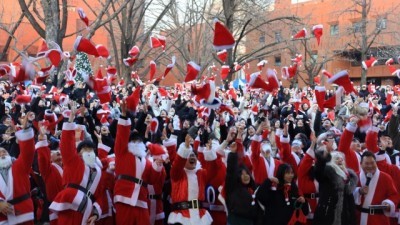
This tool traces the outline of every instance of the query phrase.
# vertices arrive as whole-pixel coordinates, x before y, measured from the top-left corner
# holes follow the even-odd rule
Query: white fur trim
[[[32,139],[34,137],[34,133],[32,128],[31,128],[24,130],[20,130],[15,133],[16,138],[17,136],[18,141],[26,141]]]
[[[331,84],[333,83],[338,79],[345,76],[348,76],[348,72],[345,70],[343,70],[337,73],[327,80],[328,83]]]
[[[40,141],[35,144],[35,149],[38,149],[42,147],[47,147],[48,145],[48,144],[47,140],[44,140]]]
[[[323,25],[321,24],[317,24],[319,25],[314,25],[312,28],[312,30],[319,29],[323,29]]]
[[[321,92],[325,92],[326,90],[325,86],[317,86],[316,85],[315,90]]]
[[[188,64],[192,66],[195,70],[200,71],[201,67],[199,65],[192,61],[188,62]]]
[[[306,151],[306,155],[307,153],[311,158],[315,159],[315,151],[311,148],[310,148]]]
[[[172,138],[172,134],[170,138],[163,141],[163,145],[166,147],[174,146],[175,145],[176,147],[177,143],[177,139]]]
[[[249,87],[253,86],[254,83],[256,79],[260,74],[260,72],[254,72],[256,73],[252,73],[250,76]]]
[[[380,129],[378,127],[372,126],[371,126],[368,131],[369,131],[373,132],[378,133]]]
[[[283,143],[289,143],[290,141],[290,136],[284,137],[282,134],[280,137],[280,142]]]
[[[385,209],[384,211],[384,214],[389,217],[393,217],[397,214],[395,212],[396,208],[395,204],[389,199],[385,199],[385,200],[381,202],[383,203],[381,204],[386,203],[390,205],[390,210],[388,213]]]
[[[66,130],[76,130],[76,128],[77,128],[75,123],[66,122],[64,123],[63,124],[63,128],[61,129]]]
[[[346,126],[346,129],[351,132],[354,133],[357,129],[357,125],[353,125],[352,123],[348,123]]]
[[[384,154],[375,154],[376,158],[377,163],[378,162],[381,161],[385,161],[386,159],[386,153]]]
[[[95,207],[99,215],[98,216],[97,221],[101,219],[101,216],[103,212],[102,211],[100,206],[96,201],[93,205],[94,209]]]
[[[74,45],[74,49],[77,50],[77,48],[79,45],[82,38],[82,36],[78,36],[76,40],[75,41]]]
[[[98,149],[102,149],[108,153],[111,149],[110,147],[101,143],[98,144]]]
[[[141,142],[138,143],[130,142],[128,144],[128,151],[134,155],[140,157],[145,157],[146,155],[146,149],[145,145]]]
[[[257,134],[253,135],[254,136],[250,139],[253,141],[260,142],[262,142],[262,135],[258,135]]]
[[[126,119],[119,118],[118,120],[118,124],[121,125],[126,126],[130,126],[131,125],[131,121],[130,118]]]
[[[181,157],[187,159],[192,151],[192,147],[191,146],[188,148],[186,148],[185,143],[181,143],[178,149],[177,154]]]
[[[217,155],[215,151],[211,150],[207,150],[203,152],[204,156],[204,159],[207,161],[213,161],[217,159]]]

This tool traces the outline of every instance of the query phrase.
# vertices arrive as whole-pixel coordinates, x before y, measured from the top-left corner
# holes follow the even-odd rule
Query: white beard
[[[1,157],[0,160],[0,168],[3,169],[9,168],[12,164],[12,161],[11,156],[7,155],[9,156]]]
[[[145,157],[146,155],[146,148],[143,142],[136,143],[134,142],[129,142],[128,145],[128,151],[134,155],[138,157]]]
[[[270,153],[272,149],[270,144],[262,144],[261,146],[261,150],[264,152],[270,151]]]
[[[86,165],[92,168],[95,166],[96,158],[96,156],[94,152],[93,151],[91,152],[86,152],[82,153],[82,157]]]

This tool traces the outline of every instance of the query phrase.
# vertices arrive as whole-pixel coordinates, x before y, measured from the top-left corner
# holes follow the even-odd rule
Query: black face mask
[[[389,152],[389,156],[390,155],[393,153],[394,149],[390,147],[386,147],[386,149],[385,149],[388,154]]]

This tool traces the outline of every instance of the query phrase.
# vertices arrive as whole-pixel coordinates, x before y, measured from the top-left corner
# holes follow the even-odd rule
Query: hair
[[[241,164],[242,165],[239,165],[238,171],[238,175],[239,183],[243,184],[241,179],[241,175],[243,170],[250,176],[250,181],[248,185],[245,186],[252,188],[254,191],[256,187],[254,179],[251,172],[245,165]]]
[[[369,151],[366,151],[362,154],[361,159],[361,164],[363,162],[364,158],[368,157],[372,157],[374,160],[375,161],[376,161],[376,157],[375,154]]]
[[[294,172],[292,168],[289,164],[285,163],[279,165],[276,175],[276,177],[279,181],[279,185],[277,185],[281,187],[285,184],[284,177],[285,174],[290,172]],[[293,183],[295,179],[293,179],[292,182]]]
[[[83,149],[82,148],[86,147],[87,148],[93,148],[91,149],[96,150],[96,146],[95,145],[92,141],[87,140],[83,140],[85,141],[80,142],[77,147],[77,151],[79,152]]]
[[[135,141],[133,142],[138,141],[142,141],[142,139],[138,132],[136,131],[132,131],[130,134],[129,141]]]

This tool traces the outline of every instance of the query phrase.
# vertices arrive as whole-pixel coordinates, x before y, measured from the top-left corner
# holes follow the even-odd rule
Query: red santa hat
[[[87,28],[89,25],[89,20],[82,8],[78,8],[78,9],[77,11],[80,18],[85,24]]]
[[[228,54],[226,49],[222,49],[224,50],[217,52],[217,56],[221,62],[225,63],[227,58]]]
[[[368,92],[371,93],[375,93],[376,89],[374,84],[370,83],[369,85],[368,83]]]
[[[50,122],[48,123],[53,123],[57,121],[57,119],[58,119],[56,114],[50,110],[48,108],[46,111],[45,109],[44,120],[46,120]]]
[[[233,36],[230,32],[222,23],[217,20],[213,21],[215,22],[214,34],[213,45],[214,49],[218,51],[225,49],[230,49],[234,47],[235,43],[234,37]]]
[[[343,87],[345,92],[348,93],[354,92],[355,94],[359,94],[358,93],[354,88],[354,87],[351,83],[349,76],[348,71],[344,70],[339,72],[330,78],[328,79],[328,83],[330,84],[334,83],[338,85]]]
[[[296,75],[297,71],[297,64],[295,63],[296,64],[289,66],[291,67],[283,67],[281,68],[282,78],[286,80],[293,78]]]
[[[271,93],[275,90],[279,88],[279,82],[276,73],[276,71],[271,69],[268,69],[267,71],[267,75],[268,89],[266,91]]]
[[[394,63],[394,59],[393,58],[389,58],[385,63],[385,65],[393,65]]]
[[[385,100],[386,104],[386,105],[390,105],[392,101],[393,93],[395,92],[391,91],[388,91],[386,97],[386,102]]]
[[[147,142],[146,145],[151,154],[154,160],[155,159],[162,159],[164,161],[168,158],[168,154],[167,152],[162,145],[150,143],[151,142]]]
[[[321,24],[317,25],[314,25],[312,28],[313,33],[317,40],[318,45],[320,45],[320,39],[323,34],[323,25]]]
[[[154,76],[156,72],[156,64],[153,60],[151,61],[150,62],[150,70],[149,81],[152,82],[153,82]]]
[[[15,99],[15,102],[18,104],[26,104],[30,103],[32,99],[30,95],[17,95]]]
[[[69,103],[69,96],[63,93],[62,94],[53,96],[53,98],[59,105],[63,106]]]
[[[52,86],[49,91],[49,94],[56,94],[58,92],[58,88],[54,86]]]
[[[192,84],[191,89],[193,95],[196,95],[196,97],[201,105],[206,107],[209,108],[215,109],[219,107],[221,103],[219,99],[215,97],[215,82],[211,80],[206,80],[208,81],[204,84],[200,86],[196,86],[195,84]]]
[[[108,117],[111,113],[111,111],[108,104],[103,104],[101,109],[97,110],[97,111],[96,117],[100,120],[101,120],[103,116],[107,118],[108,118]]]
[[[41,57],[45,55],[45,53],[49,50],[48,47],[47,43],[45,39],[42,39],[42,42],[40,47],[36,55],[36,57]]]
[[[27,80],[33,80],[35,75],[35,70],[34,66],[31,61],[24,59],[23,59],[21,64],[20,65],[17,63],[11,63],[10,66],[10,79],[11,83],[15,84],[18,83],[23,82]]]
[[[319,111],[323,112],[324,111],[324,107],[325,95],[326,91],[325,86],[316,86],[315,89],[315,96],[317,104],[319,108]]]
[[[167,90],[161,87],[158,88],[158,93],[159,93],[161,97],[169,97],[170,95]]]
[[[138,46],[134,46],[130,49],[129,54],[130,56],[134,58],[140,54],[140,50]]]
[[[259,70],[263,70],[261,69],[269,62],[266,60],[261,60],[258,64],[257,62],[257,66]]]
[[[372,67],[378,62],[372,54],[369,58],[369,59],[363,61],[362,63],[362,67],[364,70],[368,70],[371,66]]]
[[[53,66],[58,67],[60,63],[63,58],[63,52],[61,50],[55,49],[51,49],[46,52],[46,56],[49,61],[50,61]]]
[[[108,118],[107,117],[103,115],[101,119],[100,120],[100,124],[101,122],[102,126],[108,126],[109,125]]]
[[[232,87],[230,87],[228,93],[232,98],[233,99],[236,101],[237,99],[237,95],[234,88]]]
[[[260,72],[256,72],[250,75],[249,87],[256,89],[256,88],[260,88],[266,90],[270,89],[269,88],[268,85],[261,77]]]
[[[165,51],[166,47],[166,37],[162,35],[157,35],[157,37],[162,46],[161,46],[164,51]]]
[[[392,65],[388,65],[388,68],[391,75],[396,75],[399,79],[400,77],[400,69],[398,69],[394,66]]]
[[[124,64],[128,67],[132,67],[138,60],[138,58],[133,58],[130,57],[123,59]]]
[[[259,109],[258,104],[256,104],[252,106],[251,111],[254,115],[257,115],[259,111]]]
[[[336,107],[336,106],[340,106],[341,102],[341,99],[343,95],[344,90],[342,86],[338,87],[338,88],[333,96],[326,100],[325,99],[324,105],[323,103],[324,108],[328,108],[332,109]]]
[[[315,84],[320,85],[320,75],[316,75],[318,76],[315,76],[313,80]]]
[[[195,80],[201,68],[199,65],[192,61],[189,61],[187,65],[187,71],[185,79],[185,82],[189,82]]]
[[[106,69],[107,74],[108,76],[112,76],[116,75],[117,71],[117,69],[116,68],[112,66],[108,66]]]
[[[7,75],[9,75],[11,71],[11,68],[9,64],[0,64],[0,77]]]
[[[292,39],[305,38],[307,36],[307,32],[306,28],[304,28],[301,30],[293,36],[292,35]]]
[[[221,104],[219,108],[219,113],[227,112],[231,115],[234,116],[234,113],[230,107],[224,104]]]
[[[369,116],[365,116],[363,117],[359,120],[357,125],[358,125],[360,131],[364,133],[365,132],[372,126],[372,122],[370,117]]]
[[[389,122],[391,117],[392,117],[393,113],[393,111],[391,108],[386,115],[384,119],[385,124],[386,123]]]
[[[96,44],[96,48],[99,56],[104,58],[108,58],[110,56],[109,53],[108,49],[103,45],[102,44],[98,44],[97,46]]]
[[[141,89],[139,85],[138,87],[136,87],[132,94],[126,99],[126,102],[128,110],[132,111],[132,112],[136,111],[137,105],[139,104],[140,98],[140,93]]]
[[[301,54],[296,54],[296,57],[292,59],[291,59],[294,63],[299,64],[301,64],[302,60],[302,58],[303,58]]]
[[[234,63],[234,71],[236,72],[240,70],[241,70],[242,67],[239,63],[235,62]]]
[[[161,42],[157,37],[153,36],[150,37],[150,41],[149,44],[150,42],[150,47],[154,49],[156,48],[163,47],[162,43]]]
[[[85,38],[81,36],[78,36],[74,44],[74,49],[79,52],[83,52],[89,55],[94,55],[92,56],[98,57],[99,55],[95,46],[90,40]]]
[[[171,63],[167,65],[166,70],[165,68],[164,74],[162,78],[163,80],[167,75],[172,69],[175,65],[176,61],[176,57],[174,56],[172,56],[171,59]]]
[[[229,74],[230,70],[230,67],[226,65],[223,65],[221,68],[221,79],[224,80],[226,79]]]
[[[333,75],[329,72],[327,70],[323,69],[322,72],[322,74],[328,78],[328,79],[332,77]]]
[[[153,118],[150,123],[150,132],[153,134],[155,134],[158,130],[159,123],[157,118]]]

